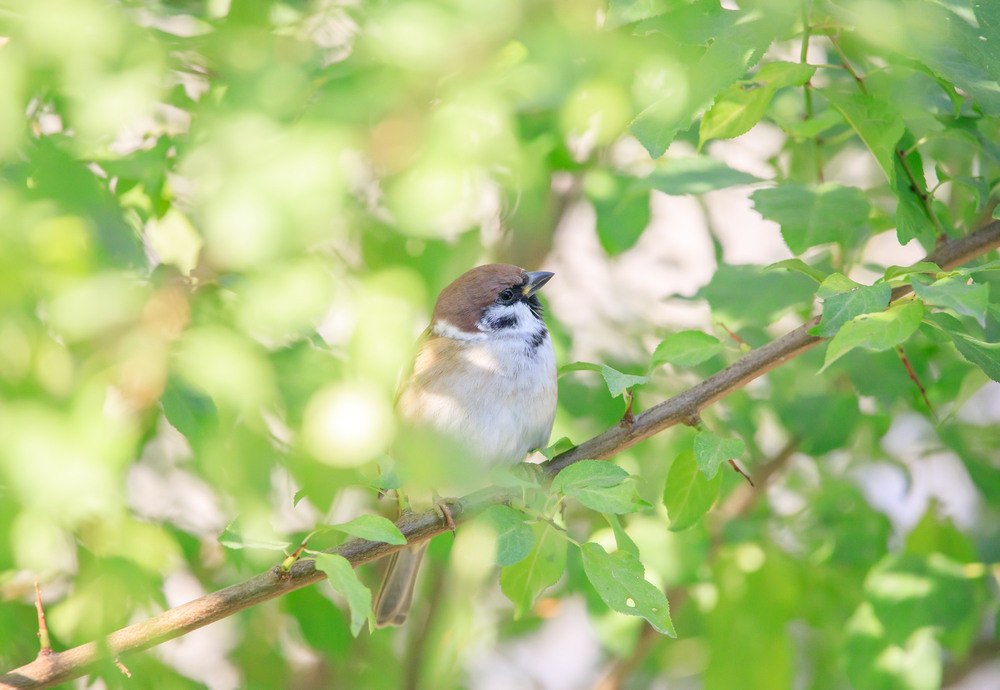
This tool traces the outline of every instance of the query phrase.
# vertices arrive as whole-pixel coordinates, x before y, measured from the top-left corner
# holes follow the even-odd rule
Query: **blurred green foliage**
[[[581,204],[594,212],[592,233],[606,265],[642,248],[656,195],[696,195],[755,182],[754,210],[777,223],[794,258],[771,267],[722,264],[724,241],[714,237],[717,265],[696,296],[741,342],[693,331],[625,333],[632,347],[598,353],[609,362],[565,367],[554,436],[581,441],[618,422],[632,394],[638,412],[779,334],[770,325],[787,314],[804,321],[819,304],[830,345],[797,358],[708,410],[705,430],[675,429],[618,455],[615,466],[580,462],[520,508],[498,508],[432,545],[414,617],[404,631],[363,631],[377,568],[324,558],[333,581],[241,613],[205,662],[149,653],[125,661],[144,687],[488,687],[473,677],[493,647],[532,642],[543,625],[582,601],[600,650],[582,664],[582,686],[626,670],[619,687],[646,688],[696,676],[700,688],[936,688],[980,648],[993,652],[1000,536],[1000,441],[995,426],[958,410],[1000,374],[1000,271],[986,257],[957,272],[912,274],[865,263],[861,252],[884,230],[925,247],[972,232],[995,215],[1000,162],[1000,4],[987,0],[550,0],[266,1],[193,0],[17,0],[0,3],[0,635],[0,670],[27,663],[36,653],[32,579],[39,576],[56,649],[91,641],[123,625],[282,562],[281,550],[325,523],[309,547],[326,548],[349,534],[392,534],[383,523],[346,523],[366,511],[390,512],[376,500],[394,438],[395,384],[439,290],[468,267],[492,260],[538,268],[553,249],[556,228]],[[908,480],[920,453],[950,452],[976,496],[975,522],[959,527],[932,501],[917,526],[891,525],[870,487],[880,468]],[[713,158],[711,144],[761,128],[780,139],[765,179]],[[575,361],[578,320],[547,315],[562,364]],[[918,420],[923,438],[901,458],[882,443],[891,424]],[[825,182],[835,160],[868,160],[875,176]],[[418,438],[407,452],[427,483],[444,472]],[[726,465],[732,457],[771,488],[753,491]],[[884,312],[890,288],[905,283],[917,296]],[[110,663],[98,671],[111,688],[124,683]],[[845,277],[853,269],[875,271],[870,286]]]

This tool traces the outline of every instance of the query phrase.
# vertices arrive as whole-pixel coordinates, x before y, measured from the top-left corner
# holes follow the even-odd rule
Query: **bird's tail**
[[[398,551],[393,555],[374,606],[375,623],[377,627],[398,626],[404,623],[410,611],[417,574],[428,544],[424,543]]]

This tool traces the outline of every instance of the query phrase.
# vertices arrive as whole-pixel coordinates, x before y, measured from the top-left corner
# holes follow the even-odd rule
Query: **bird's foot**
[[[455,536],[456,533],[456,526],[449,502],[456,500],[454,499],[445,499],[436,495],[433,506],[435,511],[441,519],[443,519],[448,527]]]

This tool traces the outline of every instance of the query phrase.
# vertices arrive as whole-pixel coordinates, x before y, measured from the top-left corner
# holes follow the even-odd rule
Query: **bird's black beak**
[[[537,272],[526,272],[527,283],[523,286],[523,296],[527,298],[531,296],[549,281],[555,273],[542,271]]]

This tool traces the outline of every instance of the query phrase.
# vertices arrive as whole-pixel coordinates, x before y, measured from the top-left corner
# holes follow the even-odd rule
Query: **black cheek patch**
[[[490,318],[488,322],[494,330],[500,330],[514,327],[517,322],[517,316],[501,316],[499,317]]]

